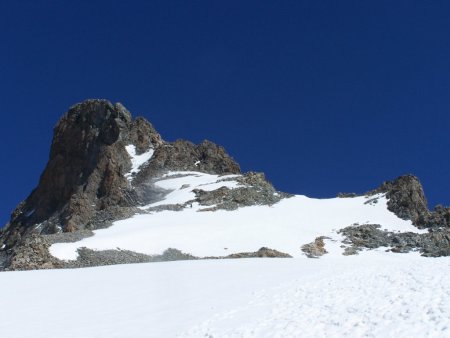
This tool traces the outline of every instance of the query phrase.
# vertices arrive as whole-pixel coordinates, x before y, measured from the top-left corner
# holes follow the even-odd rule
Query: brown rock
[[[240,172],[239,166],[226,152],[223,148],[207,140],[198,145],[187,141],[165,142],[151,124],[143,118],[133,120],[127,109],[120,103],[113,104],[106,100],[93,99],[74,105],[60,120],[55,127],[49,160],[37,187],[24,202],[20,203],[11,216],[11,220],[0,235],[0,245],[4,244],[10,258],[14,257],[23,263],[21,257],[27,254],[37,254],[42,256],[45,250],[26,250],[17,255],[30,235],[59,233],[62,229],[66,234],[87,228],[95,229],[120,218],[134,213],[133,209],[138,205],[141,197],[155,198],[147,195],[155,192],[146,189],[156,175],[167,170],[194,170],[217,174]],[[131,183],[124,175],[131,169],[131,159],[125,147],[130,144],[134,144],[138,155],[154,148],[154,156],[141,170]]]
[[[322,236],[321,237],[317,237],[313,242],[303,245],[301,248],[308,258],[317,258],[324,255],[324,254],[328,253],[325,248],[324,238],[325,239],[329,239],[328,237]]]
[[[225,258],[252,258],[256,257],[261,258],[292,258],[292,256],[288,254],[272,249],[266,247],[262,247],[258,251],[254,252],[251,252],[237,253],[226,256]]]

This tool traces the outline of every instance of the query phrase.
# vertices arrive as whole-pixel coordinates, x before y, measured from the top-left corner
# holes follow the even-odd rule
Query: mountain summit
[[[275,217],[275,224],[265,225],[256,216],[284,203],[293,203],[283,214],[295,213],[293,220],[311,217],[303,208],[306,202],[297,201],[298,197],[276,191],[261,173],[241,173],[239,165],[227,153],[224,148],[209,141],[196,145],[188,141],[165,142],[150,122],[140,117],[133,119],[130,113],[122,104],[97,99],[88,100],[71,107],[56,125],[48,163],[36,188],[12,213],[10,221],[0,233],[0,267],[11,269],[24,269],[87,266],[168,259],[194,259],[212,256],[217,257],[290,256],[294,253],[279,247],[267,248],[253,247],[247,252],[241,251],[241,247],[217,253],[217,248],[199,255],[195,247],[161,247],[160,252],[139,248],[106,246],[75,244],[86,239],[99,237],[92,231],[100,229],[113,229],[117,223],[129,221],[140,215],[148,225],[144,232],[158,227],[162,213],[170,223],[160,232],[152,234],[147,240],[165,242],[164,238],[176,238],[177,231],[169,228],[181,220],[176,217],[199,217],[198,222],[206,215],[211,226],[202,233],[192,233],[192,236],[205,236],[204,241],[212,240],[221,234],[208,235],[209,231],[217,231],[213,225],[223,217],[248,212],[254,207],[262,208],[249,218],[236,217],[243,226],[234,230],[233,236],[255,237],[268,226],[275,227],[269,232],[285,231],[282,218]],[[427,255],[449,255],[450,209],[439,206],[430,213],[420,181],[410,174],[382,185],[362,196],[343,194],[329,205],[319,202],[311,208],[320,210],[319,214],[331,214],[341,209],[345,212],[359,210],[363,215],[347,220],[366,221],[363,209],[356,201],[362,198],[361,205],[385,204],[384,212],[396,214],[398,221],[387,221],[400,224],[405,220],[419,228],[431,230],[421,234],[391,236],[389,232],[380,231],[384,224],[346,224],[346,216],[334,232],[343,235],[347,244],[346,253],[357,252],[361,247],[388,246],[401,252],[416,249]],[[298,243],[298,252],[315,257],[327,252],[324,240],[331,234],[318,232],[317,238],[313,237],[311,243]],[[75,248],[69,260],[54,249],[69,244]],[[263,247],[272,241],[263,239],[257,244]],[[245,232],[249,222],[253,222],[252,227],[251,234]],[[132,227],[127,228],[139,237],[141,233]],[[384,219],[373,216],[373,221],[381,223]],[[331,222],[332,216],[323,222]],[[231,238],[228,246],[234,246]]]
[[[8,232],[7,247],[12,247],[19,238],[31,231],[30,225],[41,223],[39,232],[48,234],[58,232],[60,227],[63,232],[70,232],[85,228],[97,213],[107,210],[135,206],[141,196],[135,188],[142,182],[164,170],[194,170],[216,174],[240,173],[239,165],[220,147],[207,141],[197,146],[187,141],[165,142],[151,124],[143,118],[132,119],[130,112],[120,103],[113,104],[106,100],[88,100],[71,107],[55,126],[49,161],[40,179],[38,186],[31,194],[13,213]],[[153,158],[144,172],[138,174],[137,166],[149,158],[151,153]]]

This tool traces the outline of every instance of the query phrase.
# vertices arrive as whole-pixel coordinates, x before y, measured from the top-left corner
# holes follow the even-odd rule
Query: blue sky
[[[1,162],[0,224],[5,223],[14,207],[29,194],[36,185],[48,158],[52,129],[60,116],[73,104],[88,98],[105,98],[123,103],[133,114],[147,117],[167,141],[182,138],[198,142],[209,139],[224,146],[245,170],[263,171],[279,190],[319,197],[331,197],[342,191],[364,192],[405,173],[413,173],[421,179],[431,206],[439,203],[450,204],[450,109],[450,2],[445,1],[68,1],[1,1],[0,6],[0,36]]]

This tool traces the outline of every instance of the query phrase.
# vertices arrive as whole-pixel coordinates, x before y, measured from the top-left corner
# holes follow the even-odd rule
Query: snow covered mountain
[[[1,310],[0,330],[2,337],[358,337],[450,337],[450,259],[450,208],[439,206],[430,212],[419,179],[410,175],[402,176],[362,195],[342,194],[335,198],[317,199],[277,191],[261,173],[242,173],[238,165],[222,148],[207,140],[198,145],[185,141],[166,142],[149,122],[142,118],[133,119],[124,106],[104,100],[89,100],[71,107],[56,125],[49,161],[35,190],[12,213],[10,222],[0,232],[0,270]],[[87,269],[61,269],[91,267]]]
[[[420,182],[413,176],[403,176],[361,196],[349,194],[329,199],[316,199],[279,192],[259,173],[241,173],[239,166],[222,148],[208,141],[195,145],[187,141],[166,142],[149,122],[142,118],[133,119],[124,106],[104,100],[88,100],[72,107],[61,119],[55,128],[49,162],[41,177],[38,187],[14,210],[10,222],[1,233],[0,242],[3,269],[23,269],[76,267],[186,259],[269,256],[284,257],[317,257],[327,254],[349,256],[362,250],[382,247],[395,252],[419,251],[426,256],[445,256],[450,254],[450,208],[439,207],[430,213]]]

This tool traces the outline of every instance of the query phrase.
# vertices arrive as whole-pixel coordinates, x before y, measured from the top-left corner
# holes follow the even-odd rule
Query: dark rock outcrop
[[[441,205],[437,205],[432,212],[425,213],[419,216],[417,223],[419,226],[426,227],[432,227],[434,228],[439,227],[443,227],[450,228],[450,207],[444,207]]]
[[[149,121],[142,117],[138,117],[131,122],[130,130],[128,136],[128,142],[136,146],[136,153],[139,155],[145,152],[150,148],[156,148],[164,144],[164,142],[160,135]]]
[[[254,252],[248,252],[232,254],[229,255],[222,258],[292,258],[292,256],[288,254],[272,249],[265,247],[261,247],[258,251]]]
[[[156,149],[151,162],[139,172],[135,179],[135,184],[140,184],[146,181],[149,177],[153,177],[166,170],[197,171],[213,174],[240,174],[240,167],[226,152],[224,148],[206,140],[197,146],[191,142],[183,140],[178,140],[172,143],[164,143]]]
[[[30,233],[54,233],[60,231],[74,231],[78,229],[82,229],[97,210],[105,209],[113,205],[128,205],[125,192],[129,184],[123,175],[131,166],[129,156],[124,147],[126,138],[132,122],[130,113],[120,104],[114,105],[105,100],[89,100],[71,107],[56,125],[48,163],[41,177],[37,187],[26,200],[19,205],[12,215],[10,223],[5,232],[7,249],[20,242],[21,237],[26,236]],[[39,229],[33,226],[40,223]]]
[[[420,216],[428,211],[428,206],[422,186],[418,178],[412,175],[404,175],[392,181],[386,181],[377,189],[371,192],[370,194],[379,193],[385,193],[388,200],[388,209],[393,212],[399,217],[406,220],[410,220],[415,224],[416,224]]]
[[[347,193],[339,192],[337,195],[338,198],[351,198],[359,196],[355,193]]]
[[[24,270],[45,269],[64,268],[64,263],[51,255],[48,250],[50,243],[42,236],[35,234],[31,234],[23,239],[23,242],[16,246],[10,256],[6,260],[5,268],[8,270]]]
[[[76,261],[64,262],[64,267],[69,268],[91,267],[100,266],[122,264],[147,263],[152,262],[174,261],[177,260],[191,260],[200,259],[189,254],[186,254],[176,249],[170,248],[166,250],[160,255],[148,255],[127,250],[123,250],[119,249],[115,250],[102,250],[96,251],[85,248],[81,248],[77,250],[79,255]]]
[[[202,209],[202,211],[213,211],[221,209],[228,210],[234,210],[242,206],[261,205],[272,205],[280,201],[281,199],[291,197],[292,195],[286,193],[278,192],[271,183],[267,181],[263,173],[250,172],[236,179],[243,186],[232,189],[224,187],[211,191],[207,191],[199,189],[192,190],[196,195],[196,199],[189,203],[196,202],[203,206],[210,206],[212,207]]]
[[[386,181],[378,188],[365,194],[370,195],[381,193],[385,193],[388,200],[388,209],[393,212],[399,217],[406,220],[411,220],[413,224],[420,228],[441,227],[450,227],[450,207],[444,207],[438,204],[432,212],[428,208],[428,204],[421,184],[418,178],[412,175],[403,175],[392,181]]]
[[[421,234],[409,232],[401,233],[390,232],[381,230],[381,226],[376,224],[365,224],[357,226],[350,226],[338,231],[347,238],[343,242],[349,246],[344,250],[346,255],[356,254],[363,249],[375,249],[381,247],[388,247],[391,251],[399,253],[404,253],[412,251],[417,251],[421,252],[423,256],[431,257],[450,256],[450,229],[446,228],[437,230],[431,230],[430,232]]]

